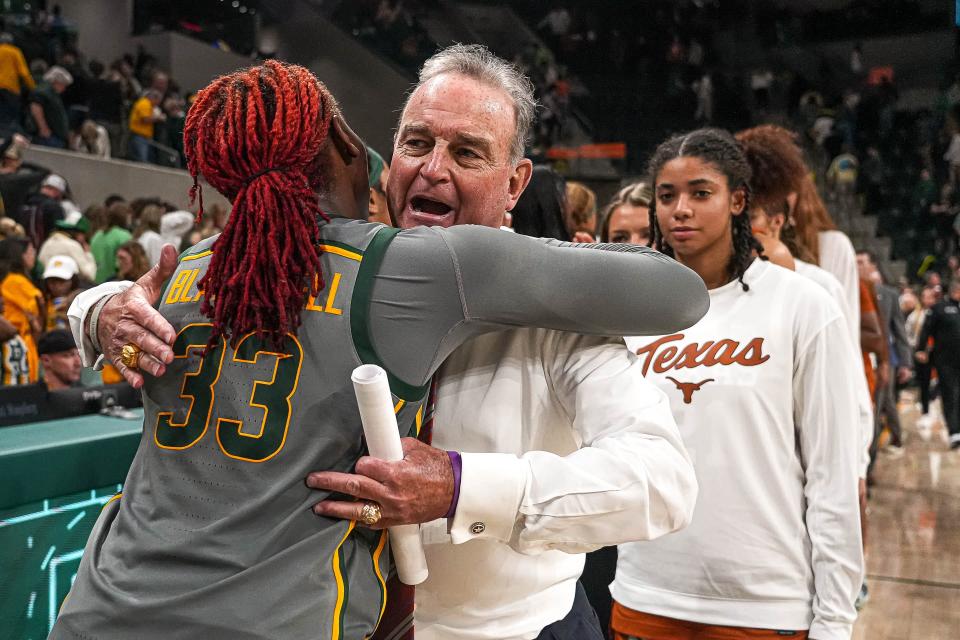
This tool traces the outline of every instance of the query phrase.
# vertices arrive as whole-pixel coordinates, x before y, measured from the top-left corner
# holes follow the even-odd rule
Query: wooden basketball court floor
[[[960,451],[951,452],[946,443],[946,431],[936,407],[932,426],[918,420],[920,413],[914,402],[915,395],[910,391],[902,393],[900,406],[904,436],[904,454],[898,458],[880,452],[868,507],[867,581],[871,597],[861,611],[855,629],[854,640],[960,640]]]

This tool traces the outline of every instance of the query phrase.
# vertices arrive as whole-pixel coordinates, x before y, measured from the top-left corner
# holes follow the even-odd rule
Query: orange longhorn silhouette
[[[685,382],[681,382],[669,376],[666,376],[667,379],[674,383],[678,390],[682,391],[684,404],[691,404],[692,402],[693,393],[700,390],[705,383],[716,381],[713,379],[707,379],[697,383]]]

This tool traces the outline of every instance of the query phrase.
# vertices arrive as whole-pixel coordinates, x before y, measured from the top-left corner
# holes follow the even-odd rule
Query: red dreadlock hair
[[[203,206],[198,179],[201,175],[216,189],[232,201],[232,213],[215,244],[209,268],[197,287],[205,292],[201,311],[213,320],[212,346],[225,334],[234,342],[253,330],[281,344],[287,331],[296,333],[308,291],[315,295],[324,287],[317,249],[318,216],[328,220],[318,206],[318,154],[327,137],[332,117],[337,111],[335,100],[322,83],[307,69],[271,60],[262,65],[220,77],[199,93],[186,118],[183,145],[194,184],[190,196],[200,195],[200,214]]]

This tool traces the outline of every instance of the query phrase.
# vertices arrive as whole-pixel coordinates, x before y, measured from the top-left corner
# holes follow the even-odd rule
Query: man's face
[[[43,367],[49,383],[51,377],[55,379],[54,383],[54,387],[57,380],[65,386],[73,385],[80,380],[82,365],[78,350],[76,348],[65,351],[41,356]]]
[[[40,193],[41,193],[49,198],[53,198],[55,200],[63,200],[63,192],[58,188],[49,186],[40,187]]]
[[[391,216],[401,229],[423,225],[448,227],[457,224],[476,224],[497,228],[502,224],[505,212],[511,210],[530,179],[533,164],[525,158],[515,165],[510,159],[510,148],[515,132],[515,114],[509,96],[502,91],[457,74],[445,74],[428,81],[413,94],[402,116],[394,150],[387,190],[387,198]]]

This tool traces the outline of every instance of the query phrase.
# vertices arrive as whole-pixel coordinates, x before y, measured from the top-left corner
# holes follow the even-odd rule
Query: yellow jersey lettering
[[[329,293],[326,302],[319,300],[319,296],[308,296],[307,303],[305,307],[307,311],[321,312],[333,315],[342,315],[342,309],[336,307],[335,302],[342,274],[340,273],[335,273],[329,288]]]
[[[173,304],[177,303],[183,291],[185,282],[190,278],[191,272],[190,270],[185,270],[178,273],[170,288],[169,292],[165,301],[166,304]]]
[[[199,269],[194,269],[189,272],[190,276],[185,283],[182,290],[182,294],[179,299],[179,302],[184,303],[191,302],[192,300],[190,293],[193,287],[199,273]]]
[[[335,273],[334,275],[326,305],[324,312],[336,315],[342,315],[342,309],[336,308],[334,305],[341,277],[341,273]]]

